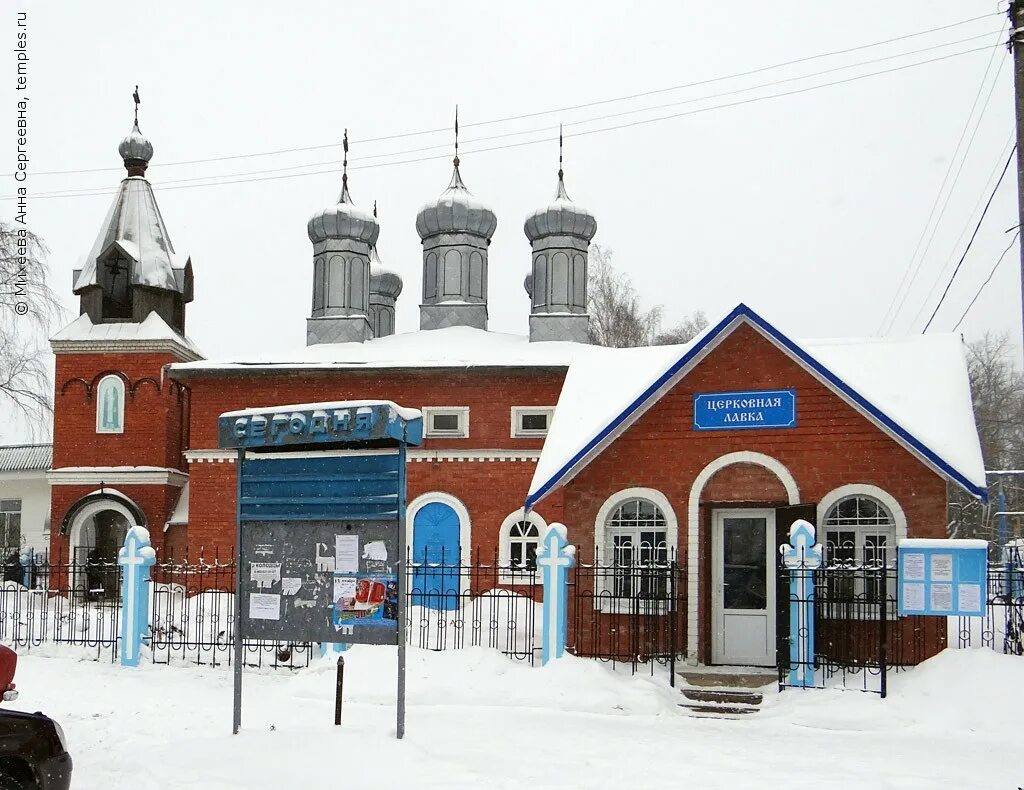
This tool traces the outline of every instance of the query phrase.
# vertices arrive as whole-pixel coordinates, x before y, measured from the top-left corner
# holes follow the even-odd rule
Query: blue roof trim
[[[712,344],[735,320],[743,318],[756,326],[854,402],[857,406],[891,431],[900,439],[912,447],[945,475],[982,500],[987,500],[987,489],[975,485],[925,445],[871,403],[745,304],[741,303],[709,331],[617,416],[532,495],[526,498],[525,508],[529,509],[554,488],[556,484],[657,392],[668,381]]]

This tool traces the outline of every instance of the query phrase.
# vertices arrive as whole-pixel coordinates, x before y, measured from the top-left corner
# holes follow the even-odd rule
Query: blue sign
[[[349,401],[285,406],[268,409],[250,409],[222,414],[218,423],[219,448],[259,448],[298,445],[332,445],[372,441],[418,445],[422,443],[422,418],[418,410],[402,408],[389,401]]]
[[[769,390],[757,391],[694,394],[694,430],[727,430],[769,428],[792,428],[796,426],[796,390]]]
[[[986,604],[987,564],[988,543],[982,540],[930,539],[907,539],[900,541],[898,548],[898,598],[900,615],[983,616]]]

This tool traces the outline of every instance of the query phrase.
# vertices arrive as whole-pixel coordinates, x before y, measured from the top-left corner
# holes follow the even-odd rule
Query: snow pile
[[[1023,659],[979,651],[949,651],[910,672],[890,676],[890,698],[858,692],[808,690],[769,695],[763,712],[735,721],[692,719],[676,703],[683,698],[663,682],[614,672],[596,661],[567,658],[545,668],[531,668],[484,649],[442,653],[409,651],[407,739],[394,739],[395,650],[359,646],[345,653],[343,727],[333,727],[335,660],[332,655],[298,672],[246,673],[241,734],[231,736],[231,673],[226,669],[164,667],[144,664],[138,669],[29,654],[20,657],[17,681],[22,697],[11,707],[45,711],[63,724],[75,763],[74,786],[109,790],[187,788],[198,790],[271,790],[336,785],[371,790],[378,788],[646,788],[909,788],[1018,787],[1021,779],[1017,726],[1024,699]]]

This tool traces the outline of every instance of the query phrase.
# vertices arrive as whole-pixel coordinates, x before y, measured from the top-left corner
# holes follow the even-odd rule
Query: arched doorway
[[[413,516],[412,549],[413,576],[412,581],[413,604],[439,610],[451,610],[459,607],[461,550],[460,535],[462,526],[460,516],[450,504],[442,501],[431,501],[421,505]]]
[[[133,510],[138,510],[131,501],[104,496],[94,498],[77,505],[67,532],[69,538],[70,562],[69,582],[71,589],[83,595],[90,600],[108,600],[117,596],[119,589],[119,569],[117,564],[118,552],[124,542],[128,529],[140,520]]]

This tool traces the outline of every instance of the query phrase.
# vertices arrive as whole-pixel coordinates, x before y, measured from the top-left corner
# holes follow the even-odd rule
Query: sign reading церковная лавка
[[[695,393],[693,397],[694,403],[694,430],[724,430],[770,428],[792,428],[796,426],[796,390],[757,391],[710,393]]]

